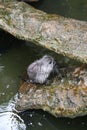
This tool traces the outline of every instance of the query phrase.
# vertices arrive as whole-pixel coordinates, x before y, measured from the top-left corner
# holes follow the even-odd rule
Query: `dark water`
[[[87,20],[87,0],[41,0],[36,4],[32,4],[39,9],[44,11],[48,13],[54,13],[67,17],[69,17],[81,20]]]
[[[26,69],[29,63],[30,63],[39,57],[43,56],[42,55],[47,53],[47,50],[45,50],[45,49],[24,41],[19,40],[15,38],[9,34],[1,30],[0,31],[0,130],[86,130],[87,128],[87,116],[77,118],[73,119],[65,118],[56,118],[47,113],[40,110],[34,111],[36,110],[23,112],[19,114],[17,114],[14,110],[14,106],[15,102],[14,98],[16,98],[17,92],[20,85],[21,77],[23,73]],[[40,0],[40,2],[36,4],[32,4],[39,9],[41,9],[49,13],[57,13],[64,16],[83,20],[87,20],[87,0]],[[51,53],[50,50],[48,53]]]

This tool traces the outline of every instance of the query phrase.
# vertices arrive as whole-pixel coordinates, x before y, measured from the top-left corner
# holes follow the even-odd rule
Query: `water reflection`
[[[22,120],[20,116],[17,116],[19,115],[15,112],[13,112],[13,110],[15,106],[15,103],[12,99],[9,103],[5,103],[1,105],[0,106],[0,130],[26,130],[26,125],[24,123],[23,118]]]
[[[26,130],[26,127],[23,121],[18,115],[11,112],[4,112],[6,113],[1,113],[0,116],[0,130]]]

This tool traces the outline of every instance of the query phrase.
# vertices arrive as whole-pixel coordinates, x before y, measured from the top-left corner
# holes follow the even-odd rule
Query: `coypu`
[[[51,73],[58,73],[58,67],[55,60],[54,59],[54,58],[49,55],[44,55],[43,57],[38,60],[37,60],[29,65],[27,69],[27,73],[30,81],[34,83],[41,83],[39,84],[47,83],[48,79],[48,77],[49,77]]]

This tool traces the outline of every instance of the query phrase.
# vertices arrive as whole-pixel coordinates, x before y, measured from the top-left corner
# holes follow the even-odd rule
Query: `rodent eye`
[[[51,61],[48,63],[51,64],[53,62]]]

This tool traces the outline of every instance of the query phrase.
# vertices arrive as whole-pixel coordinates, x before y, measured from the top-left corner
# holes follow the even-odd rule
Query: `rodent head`
[[[52,72],[54,67],[56,63],[54,59],[54,58],[49,55],[47,55],[43,56],[40,60],[41,63],[42,61],[42,66],[43,70],[47,72],[47,73],[51,73]]]

